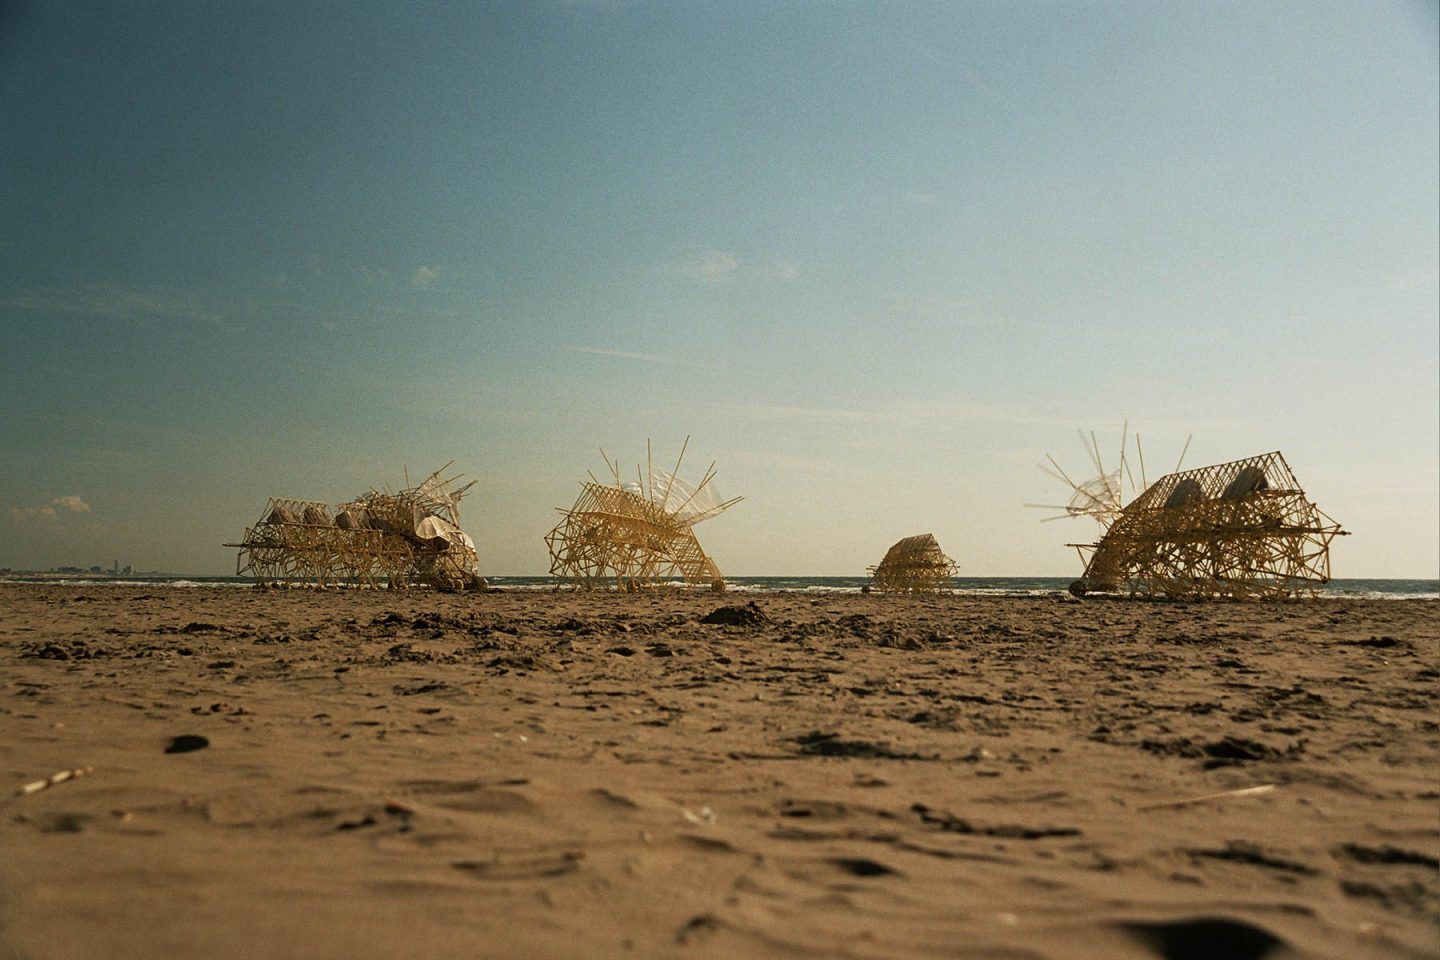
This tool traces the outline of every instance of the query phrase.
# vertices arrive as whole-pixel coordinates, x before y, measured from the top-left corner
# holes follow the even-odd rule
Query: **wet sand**
[[[4,585],[0,603],[0,958],[769,957],[1440,957],[1440,728],[1437,701],[1440,602],[1326,600],[1299,604],[1162,604],[1106,600],[759,596],[728,625],[701,622],[707,613],[751,598],[703,593],[632,596],[505,592],[477,595]],[[70,768],[86,774],[21,796],[22,786]]]

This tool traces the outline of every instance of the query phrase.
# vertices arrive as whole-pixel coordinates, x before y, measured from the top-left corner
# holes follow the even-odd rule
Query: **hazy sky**
[[[633,466],[651,436],[661,460],[691,434],[691,475],[718,459],[720,491],[747,499],[697,532],[727,574],[859,575],[901,536],[933,531],[967,576],[1079,574],[1069,541],[1095,536],[1088,520],[1041,524],[1024,501],[1062,502],[1067,492],[1035,468],[1045,449],[1083,473],[1077,427],[1095,430],[1112,457],[1125,419],[1143,435],[1151,479],[1168,469],[1193,431],[1188,467],[1281,449],[1312,499],[1354,533],[1332,551],[1336,576],[1435,577],[1440,571],[1440,167],[1436,3],[1253,3],[556,2],[534,3],[37,3],[0,3],[0,566],[111,563],[194,573],[233,573],[235,541],[272,494],[337,501],[452,460],[476,484],[461,512],[488,575],[545,573],[544,535],[604,450]]]

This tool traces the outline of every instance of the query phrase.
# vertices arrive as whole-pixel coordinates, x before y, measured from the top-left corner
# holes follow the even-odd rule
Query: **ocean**
[[[227,576],[182,576],[176,575],[117,577],[46,574],[24,574],[0,577],[0,583],[30,583],[145,586],[183,588],[249,586],[250,578]],[[1440,580],[1412,579],[1333,579],[1318,592],[1322,597],[1364,599],[1440,599]],[[801,592],[818,594],[835,593],[858,593],[869,581],[869,577],[755,577],[738,576],[725,578],[730,590],[737,593]],[[1043,596],[1065,591],[1074,577],[959,577],[954,579],[953,593],[965,596]],[[545,590],[555,587],[555,580],[548,576],[487,576],[486,580],[494,587],[514,589]]]

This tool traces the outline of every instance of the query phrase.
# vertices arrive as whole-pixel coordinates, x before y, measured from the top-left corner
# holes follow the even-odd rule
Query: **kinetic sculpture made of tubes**
[[[1105,529],[1118,518],[1124,509],[1123,494],[1124,482],[1128,479],[1132,493],[1144,488],[1144,454],[1138,432],[1133,438],[1141,475],[1141,484],[1137,486],[1131,465],[1127,457],[1131,438],[1127,421],[1124,426],[1118,461],[1113,470],[1106,470],[1100,446],[1093,432],[1076,431],[1096,475],[1080,483],[1075,483],[1052,455],[1045,453],[1048,464],[1039,464],[1039,470],[1071,487],[1072,495],[1066,504],[1048,504],[1026,503],[1026,507],[1062,511],[1055,515],[1042,519],[1041,523],[1080,517],[1091,517]],[[1188,439],[1174,470],[1179,471],[1190,443]]]
[[[567,510],[558,508],[564,517],[544,538],[551,557],[550,573],[566,584],[582,588],[615,588],[629,592],[677,580],[689,585],[705,585],[722,592],[726,585],[715,562],[705,554],[693,532],[694,526],[723,512],[744,498],[721,499],[712,482],[715,472],[714,462],[693,488],[677,477],[688,442],[688,436],[672,472],[656,471],[651,462],[644,477],[632,482],[622,481],[618,465],[601,451],[614,482],[602,483],[591,474],[574,505]]]
[[[237,576],[249,575],[261,583],[311,582],[320,587],[344,584],[402,589],[417,583],[452,592],[481,586],[473,540],[459,528],[459,501],[475,482],[451,489],[458,477],[442,477],[449,463],[418,485],[395,493],[373,490],[339,507],[333,518],[326,502],[270,498],[259,521],[247,529],[241,542],[224,546],[238,547]]]
[[[903,539],[891,546],[879,564],[870,568],[873,589],[883,592],[938,593],[949,589],[951,580],[958,571],[958,565],[942,551],[935,537],[928,533]]]
[[[1099,591],[1174,598],[1283,598],[1310,595],[1330,578],[1329,549],[1332,539],[1347,533],[1308,499],[1279,451],[1234,461],[1170,474],[1156,481],[1118,514],[1097,544],[1075,544],[1086,564],[1084,575],[1069,588],[1076,595]]]

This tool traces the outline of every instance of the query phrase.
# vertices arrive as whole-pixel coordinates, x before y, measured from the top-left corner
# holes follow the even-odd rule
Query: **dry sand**
[[[762,621],[728,627],[699,621],[734,595],[414,594],[14,585],[0,593],[0,958],[765,957],[1403,957],[1440,955],[1440,778],[1437,763],[1437,611],[1434,601],[1325,601],[1297,604],[1165,604],[1099,600],[758,596]],[[20,797],[22,784],[88,765],[91,773]],[[1271,784],[1271,789],[1185,804],[1187,798]],[[166,753],[183,736],[206,738],[203,749]]]

